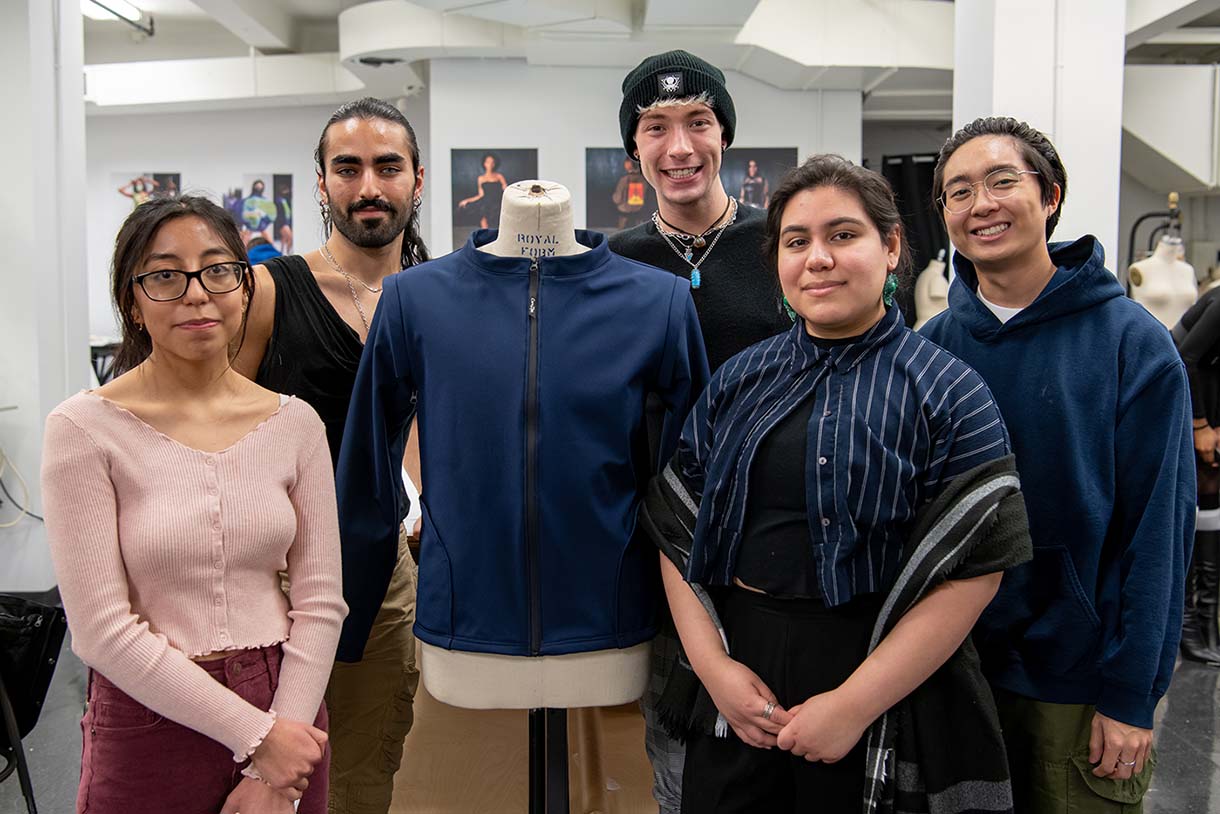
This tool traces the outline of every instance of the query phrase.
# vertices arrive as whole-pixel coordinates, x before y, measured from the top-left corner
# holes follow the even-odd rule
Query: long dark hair
[[[204,197],[189,195],[175,197],[156,197],[136,207],[123,223],[116,238],[111,273],[112,301],[121,326],[121,343],[115,357],[114,368],[115,376],[130,370],[145,360],[153,349],[148,331],[135,320],[135,277],[140,271],[147,255],[149,246],[162,226],[175,219],[188,216],[198,217],[209,226],[235,258],[244,262],[248,259],[236,223],[226,210]],[[249,304],[254,296],[253,276],[247,271],[243,280],[242,288]],[[246,320],[244,314],[238,349],[245,338]]]
[[[778,254],[784,209],[791,199],[801,192],[821,187],[830,187],[851,192],[858,198],[868,218],[877,229],[884,242],[897,230],[900,243],[899,263],[895,269],[901,284],[906,282],[911,270],[910,252],[892,188],[887,180],[877,172],[861,167],[838,155],[832,154],[819,154],[809,158],[802,164],[788,171],[772,194],[768,206],[764,250],[773,271],[778,275]]]
[[[366,97],[344,104],[334,111],[324,127],[314,155],[317,172],[325,180],[325,160],[327,132],[333,124],[355,118],[365,120],[382,119],[399,125],[405,128],[413,170],[418,170],[420,166],[420,156],[416,134],[406,117],[393,105],[383,100],[372,97]],[[419,230],[419,208],[412,202],[412,212],[404,231],[402,244],[401,267],[406,268],[427,261],[430,257]],[[332,225],[325,207],[323,207],[323,221],[326,237],[330,236]]]
[[[1055,184],[1060,188],[1059,204],[1046,221],[1046,238],[1050,238],[1060,218],[1067,192],[1066,170],[1054,146],[1044,134],[1026,123],[1010,117],[985,117],[976,119],[952,134],[939,151],[933,178],[932,204],[943,220],[944,214],[941,197],[944,190],[944,171],[946,163],[956,150],[972,139],[983,136],[1006,136],[1014,139],[1024,161],[1036,172],[1044,207],[1052,202]]]

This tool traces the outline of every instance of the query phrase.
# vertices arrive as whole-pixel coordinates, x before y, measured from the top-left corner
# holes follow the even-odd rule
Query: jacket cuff
[[[1145,691],[1134,690],[1111,683],[1102,685],[1100,696],[1095,709],[1105,716],[1129,725],[1147,729],[1152,729],[1155,709],[1161,697],[1152,695]]]

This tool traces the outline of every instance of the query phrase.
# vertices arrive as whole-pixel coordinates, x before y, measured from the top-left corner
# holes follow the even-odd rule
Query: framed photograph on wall
[[[119,195],[130,201],[130,207],[134,208],[154,197],[169,196],[178,196],[181,186],[181,173],[135,172],[133,173],[117,173],[112,176],[112,181]]]
[[[248,248],[263,243],[272,245],[281,254],[290,254],[293,250],[293,224],[292,205],[293,179],[291,174],[263,173],[243,174],[241,184],[230,187],[223,193],[223,206],[232,216],[240,229],[242,239]]]
[[[765,209],[769,202],[771,192],[785,172],[797,164],[797,148],[758,148],[734,146],[725,153],[721,165],[720,175],[727,193],[738,200],[739,204]]]
[[[647,221],[656,207],[655,193],[644,177],[637,162],[628,157],[621,147],[609,148],[586,148],[586,228],[608,234],[632,227]]]
[[[538,178],[537,148],[508,149],[451,149],[451,183],[453,209],[452,226],[453,246],[456,250],[465,243],[471,232],[481,228],[498,229],[503,191],[511,183]]]

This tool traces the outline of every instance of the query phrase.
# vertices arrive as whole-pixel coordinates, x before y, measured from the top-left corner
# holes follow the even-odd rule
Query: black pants
[[[779,599],[737,588],[730,591],[719,607],[733,658],[749,667],[767,684],[785,709],[839,686],[864,660],[871,631],[882,601],[879,595],[860,597],[840,607],[826,608],[819,600]],[[730,731],[729,737],[699,736],[689,742],[683,778],[682,814],[728,814],[732,812],[754,812],[806,814],[852,812],[861,810],[864,792],[864,737],[845,758],[834,764],[812,763],[776,747],[768,750],[748,746]]]

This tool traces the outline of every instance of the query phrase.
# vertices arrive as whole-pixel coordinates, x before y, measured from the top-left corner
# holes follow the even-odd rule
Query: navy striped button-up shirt
[[[955,476],[989,460],[1010,454],[1010,441],[990,392],[979,376],[960,360],[906,328],[897,307],[892,309],[857,342],[823,349],[814,344],[799,320],[790,331],[754,345],[729,360],[718,370],[687,420],[679,449],[672,464],[695,493],[687,495],[698,508],[687,580],[705,584],[730,584],[739,549],[753,461],[764,436],[808,397],[814,399],[806,441],[806,493],[811,548],[824,601],[831,606],[848,602],[854,595],[887,590],[896,577],[905,539],[917,510]]]

